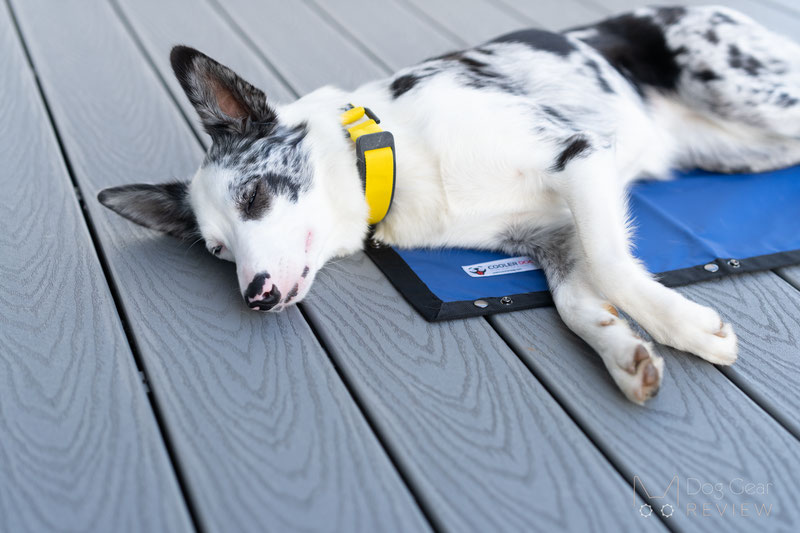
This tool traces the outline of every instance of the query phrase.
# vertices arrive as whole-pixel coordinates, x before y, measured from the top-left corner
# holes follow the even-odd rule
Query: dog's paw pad
[[[645,344],[638,344],[634,350],[629,362],[622,367],[625,373],[614,376],[622,392],[632,401],[640,405],[656,395],[661,384],[663,365],[663,359],[652,354]]]

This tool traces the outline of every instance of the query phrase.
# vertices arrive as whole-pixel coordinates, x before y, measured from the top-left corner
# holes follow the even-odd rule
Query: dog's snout
[[[270,276],[267,272],[263,272],[256,275],[250,283],[244,294],[245,301],[250,308],[262,311],[267,311],[271,309],[281,301],[281,294],[279,290],[270,280]]]

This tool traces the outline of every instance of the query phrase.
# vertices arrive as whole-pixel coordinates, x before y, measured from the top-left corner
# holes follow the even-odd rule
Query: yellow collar
[[[389,210],[393,199],[395,184],[395,150],[393,137],[390,132],[382,130],[378,125],[381,121],[366,107],[354,107],[349,103],[349,108],[341,114],[341,124],[347,131],[352,141],[356,142],[357,167],[364,186],[365,196],[369,209],[368,224],[373,225],[383,220]]]

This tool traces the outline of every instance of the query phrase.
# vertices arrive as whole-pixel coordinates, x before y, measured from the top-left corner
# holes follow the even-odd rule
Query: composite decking
[[[128,0],[94,1],[0,0],[0,531],[666,531],[798,531],[800,517],[800,267],[740,276],[680,288],[688,296],[716,307],[738,330],[742,351],[736,365],[724,369],[662,347],[668,368],[660,394],[643,408],[628,403],[616,389],[599,360],[548,308],[431,325],[420,318],[362,253],[329,265],[319,276],[307,301],[279,315],[254,314],[242,306],[232,265],[214,259],[198,246],[180,245],[114,216],[95,201],[96,191],[111,185],[189,177],[208,143],[168,65],[171,45],[189,43],[228,65],[283,103],[327,83],[351,87],[428,57],[526,26],[562,29],[634,7],[633,0]],[[729,0],[724,2],[791,36],[800,37],[800,6],[793,0]],[[657,511],[665,502],[675,507],[673,517],[638,516],[645,492],[659,497],[675,475],[683,484],[676,494],[649,500]],[[734,479],[771,484],[769,495],[753,497],[729,489]],[[736,505],[733,512],[688,515],[686,502]],[[690,494],[687,479],[728,486],[723,496]],[[741,511],[754,501],[772,505],[770,516]]]

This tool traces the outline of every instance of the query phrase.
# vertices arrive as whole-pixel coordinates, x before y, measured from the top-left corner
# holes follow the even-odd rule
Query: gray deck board
[[[317,0],[311,0],[316,8],[327,15],[341,29],[375,54],[384,65],[393,70],[397,70],[453,49],[452,42],[439,34],[431,23],[401,2],[390,1],[368,2],[361,0],[340,0],[334,3]]]
[[[232,265],[215,260],[197,246],[182,245],[132,225],[102,208],[93,197],[102,186],[188,178],[200,161],[207,138],[170,70],[168,56],[172,44],[190,44],[228,65],[282,103],[328,83],[349,89],[425,58],[533,25],[559,30],[642,4],[631,0],[569,0],[541,2],[506,0],[112,0],[81,3],[11,0],[93,226],[111,279],[105,282],[66,170],[14,32],[7,34],[0,0],[0,186],[5,194],[0,222],[13,228],[0,249],[0,530],[191,530],[185,496],[204,531],[324,530],[331,531],[423,531],[431,528],[447,531],[633,531],[670,529],[676,531],[794,531],[800,519],[794,495],[800,492],[800,390],[795,386],[800,348],[800,266],[680,288],[692,298],[717,308],[739,331],[742,355],[734,367],[721,369],[666,348],[667,375],[660,395],[642,409],[623,399],[595,354],[564,326],[553,308],[437,324],[424,322],[362,252],[322,270],[306,302],[280,315],[252,314],[241,302]],[[632,500],[632,476],[639,476],[654,496],[676,476],[726,484],[736,478],[774,484],[770,496],[725,496],[721,503],[764,503],[773,507],[770,518],[719,516],[714,497],[666,495],[678,512],[670,519],[640,518]],[[800,16],[792,0],[723,0],[796,39]],[[106,283],[113,286],[161,415],[159,433]],[[717,516],[686,518],[688,502],[711,504]],[[171,465],[160,434],[168,439],[175,464]],[[182,472],[183,496],[173,475]]]
[[[244,309],[231,265],[218,261],[196,247],[191,249],[132,225],[102,208],[91,195],[103,186],[188,176],[203,155],[190,129],[108,5],[97,3],[91,7],[27,1],[14,3],[55,118],[99,236],[157,400],[201,522],[208,531],[319,530],[426,530],[426,523],[297,309],[280,315],[262,315]]]
[[[795,474],[800,466],[800,445],[796,439],[713,367],[691,356],[661,347],[657,349],[667,360],[667,372],[659,395],[643,408],[627,402],[619,393],[598,357],[564,326],[554,309],[537,309],[492,317],[490,322],[508,338],[515,350],[559,398],[586,432],[601,446],[630,482],[638,475],[652,494],[661,494],[676,474],[684,484],[690,477],[727,486],[737,478],[774,483],[775,490],[767,496],[750,497],[725,491],[723,503],[757,502],[773,506],[769,521],[755,517],[728,516],[692,517],[686,515],[686,504],[717,503],[710,497],[687,494],[684,485],[678,502],[674,491],[665,499],[680,511],[669,522],[670,528],[687,531],[750,531],[759,526],[771,531],[788,530],[800,521],[794,495],[800,486]]]
[[[127,0],[110,0],[111,4],[119,8],[124,18],[131,18],[136,24],[136,36],[160,71],[169,72],[169,47],[178,44],[204,41],[204,49],[216,59],[232,68],[256,86],[262,89],[275,101],[285,103],[295,99],[294,95],[278,77],[253,56],[230,55],[224,42],[238,38],[219,17],[214,9],[206,2],[200,1],[189,4],[176,1],[165,2],[153,0],[144,0],[133,3]],[[175,99],[200,136],[209,141],[198,122],[194,118],[196,113],[186,97]],[[161,77],[170,87],[173,94],[182,95],[179,83],[173,75]],[[162,43],[162,47],[155,49],[153,43]],[[188,14],[191,14],[191,23],[186,23]]]
[[[232,18],[284,76],[295,90],[304,93],[332,82],[327,72],[333,66],[338,74],[336,81],[343,89],[351,89],[381,74],[380,66],[375,59],[340,33],[338,29],[325,22],[325,18],[313,6],[302,1],[290,2],[271,0],[260,2],[248,0],[213,0],[227,15]]]
[[[532,26],[531,21],[511,14],[503,10],[499,9],[488,0],[465,0],[461,1],[447,0],[437,0],[433,1],[423,0],[399,0],[414,6],[436,21],[447,30],[450,35],[454,35],[466,45],[471,46],[484,42],[508,32]]]
[[[0,162],[0,228],[0,403],[0,531],[192,531],[189,516],[119,320],[110,293],[48,119],[5,3],[0,1]]]
[[[631,520],[630,487],[606,462],[484,320],[477,319],[438,323],[426,323],[384,279],[378,269],[361,253],[321,272],[306,306],[340,366],[419,493],[429,502],[440,525],[448,531],[641,531],[661,528],[656,520],[641,523]]]
[[[797,385],[798,371],[800,364],[800,292],[771,271],[730,277],[716,283],[688,285],[679,290],[692,299],[721,310],[732,323],[738,335],[740,352],[737,362],[730,367],[723,367],[719,369],[798,438],[800,438],[800,389]]]
[[[606,14],[605,10],[592,4],[584,3],[579,0],[564,0],[556,2],[522,2],[511,0],[492,0],[498,7],[519,15],[533,22],[537,25],[552,30],[560,30],[602,19]]]

